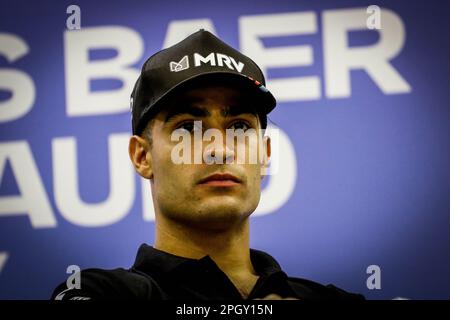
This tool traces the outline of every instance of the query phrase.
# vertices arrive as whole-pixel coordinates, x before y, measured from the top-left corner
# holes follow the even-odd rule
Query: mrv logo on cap
[[[241,62],[236,62],[236,60],[232,57],[224,54],[211,52],[208,56],[204,57],[198,53],[194,53],[194,66],[197,67],[203,63],[212,66],[218,66],[222,67],[225,66],[231,70],[235,70],[241,73],[245,65]],[[171,61],[169,65],[171,72],[177,72],[189,69],[189,57],[190,56],[186,55],[178,62]]]

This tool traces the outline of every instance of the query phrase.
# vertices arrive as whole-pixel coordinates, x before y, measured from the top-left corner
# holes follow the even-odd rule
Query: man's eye
[[[246,122],[242,121],[238,121],[234,123],[233,123],[230,128],[236,130],[241,129],[245,131],[249,129],[250,127]]]
[[[197,127],[193,121],[189,121],[181,124],[177,129],[184,129],[188,131],[189,132],[191,132],[199,130],[198,125]]]

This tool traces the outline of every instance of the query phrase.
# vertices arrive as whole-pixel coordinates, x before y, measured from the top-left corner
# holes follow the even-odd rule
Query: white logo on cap
[[[196,52],[193,56],[194,66],[199,67],[203,64],[209,64],[210,66],[225,67],[231,70],[235,70],[241,74],[245,64],[239,61],[237,61],[232,57],[224,54],[212,52],[205,57]],[[184,70],[189,69],[189,58],[187,54],[178,62],[170,61],[170,72],[178,72]]]
[[[212,52],[205,57],[204,57],[198,53],[194,53],[194,63],[195,67],[201,66],[201,64],[208,64],[212,66],[226,67],[231,70],[235,70],[241,73],[245,65],[241,61],[238,62],[232,57],[224,54]]]
[[[189,67],[189,63],[188,56],[186,55],[178,62],[171,61],[170,64],[170,71],[173,72],[177,72],[188,69]]]

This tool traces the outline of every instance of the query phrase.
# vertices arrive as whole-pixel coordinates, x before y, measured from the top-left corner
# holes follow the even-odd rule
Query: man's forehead
[[[225,87],[207,87],[205,88],[198,88],[184,91],[177,94],[168,99],[164,109],[164,114],[179,113],[185,111],[202,110],[206,113],[211,113],[215,109],[219,110],[222,115],[235,115],[243,113],[255,113],[255,106],[250,97],[241,93],[236,89]]]
[[[194,103],[198,103],[207,101],[212,100],[224,102],[229,101],[241,101],[250,99],[248,94],[243,94],[237,87],[214,85],[206,86],[189,87],[179,91],[173,95],[169,99],[169,104],[176,104],[185,102]]]
[[[236,116],[244,114],[250,114],[256,117],[258,116],[252,107],[247,105],[232,104],[222,105],[214,105],[214,106],[198,104],[192,104],[186,103],[186,104],[174,106],[166,110],[162,115],[162,119],[164,122],[168,122],[179,116],[188,114],[195,117],[207,117],[217,115],[224,117],[229,117]]]

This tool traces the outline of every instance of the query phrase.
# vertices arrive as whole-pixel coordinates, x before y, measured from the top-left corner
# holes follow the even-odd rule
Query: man
[[[200,30],[177,44],[150,57],[145,63],[133,90],[131,100],[133,134],[129,142],[129,156],[137,172],[150,181],[155,212],[155,240],[153,246],[141,245],[133,268],[112,270],[90,269],[81,272],[81,288],[67,288],[65,283],[59,286],[52,296],[56,299],[173,299],[203,300],[244,299],[355,299],[363,296],[348,293],[333,286],[325,286],[303,279],[288,277],[273,257],[264,252],[249,248],[249,217],[260,201],[261,183],[270,155],[270,140],[262,131],[267,127],[267,115],[276,105],[275,99],[265,87],[265,79],[259,67],[251,60],[206,31]],[[242,141],[238,135],[227,135],[231,133],[254,133]],[[257,161],[250,161],[252,153],[258,153]],[[252,138],[259,143],[252,145]]]

